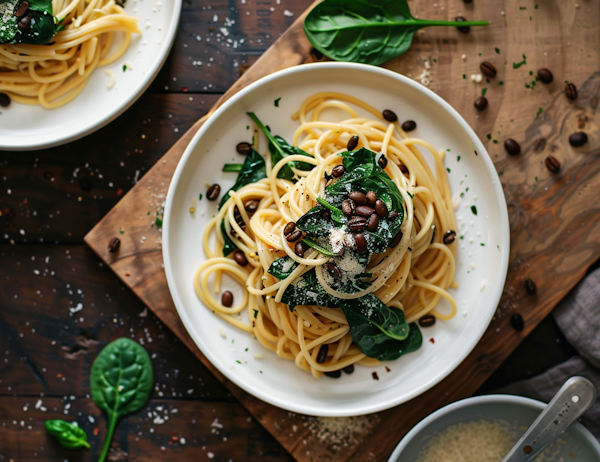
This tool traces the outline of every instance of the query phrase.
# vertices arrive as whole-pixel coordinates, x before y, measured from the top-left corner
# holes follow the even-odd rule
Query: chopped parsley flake
[[[487,88],[482,88],[481,94],[483,95],[481,96],[485,96],[486,92],[487,92]]]
[[[482,246],[485,246],[485,244],[483,243],[479,244]]]
[[[238,360],[236,360],[237,363],[242,364],[242,362]]]
[[[462,74],[463,79],[466,79],[466,74]]]
[[[471,208],[472,213],[475,215],[477,215],[477,207],[474,205],[472,205]]]
[[[279,107],[279,103],[281,99],[281,97],[278,98],[274,100],[274,105],[275,107]]]
[[[503,81],[499,81],[498,84],[500,86],[501,86],[505,83]]]
[[[487,134],[486,136],[488,140],[491,140],[492,137],[491,134]]]
[[[158,217],[157,217],[155,221],[156,226],[158,227],[162,227],[163,222],[162,218]]]
[[[253,311],[254,313],[254,318],[256,319],[258,314],[258,310],[254,309]]]
[[[122,68],[122,70],[124,73],[127,69],[127,65],[125,63]]]
[[[499,54],[500,54],[500,49],[496,47],[495,50],[496,53]]]
[[[523,60],[517,63],[513,62],[513,69],[517,69],[523,65],[526,64],[526,58],[525,54],[522,54]]]
[[[460,162],[461,156],[458,156],[457,158],[457,162]]]
[[[203,196],[203,195],[201,192],[199,195],[199,200],[202,200]]]
[[[412,198],[410,199],[414,198],[414,195],[408,191],[407,190],[407,194]]]
[[[451,173],[451,169],[450,168],[446,168],[447,172],[450,173]]]
[[[462,240],[464,239],[464,235],[462,235],[458,238]]]

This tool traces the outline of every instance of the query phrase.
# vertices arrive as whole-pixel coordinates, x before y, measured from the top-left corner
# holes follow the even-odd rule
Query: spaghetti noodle
[[[449,320],[456,314],[456,303],[447,290],[454,285],[456,245],[454,241],[456,225],[443,151],[438,152],[426,141],[408,136],[397,122],[387,122],[379,111],[360,100],[343,94],[328,92],[317,94],[307,99],[293,118],[300,122],[291,144],[286,155],[277,160],[275,146],[270,146],[272,156],[264,156],[264,178],[229,192],[216,216],[207,224],[202,240],[207,259],[198,269],[194,278],[196,292],[203,304],[226,321],[256,337],[261,344],[319,378],[323,373],[333,375],[354,364],[373,365],[380,359],[393,359],[420,346],[422,338],[415,321],[428,314],[440,320]],[[229,276],[242,286],[242,297],[232,307],[225,306],[212,294],[220,294],[222,275]],[[322,120],[323,113],[333,108],[348,113],[348,118],[338,123]],[[435,163],[435,171],[431,170],[418,146],[429,152]],[[231,244],[236,246],[245,258],[231,258]],[[359,117],[355,106],[372,114],[374,119]],[[277,140],[255,119],[273,145]],[[443,297],[451,309],[440,310],[437,305]],[[291,180],[280,173],[287,168],[294,174]],[[373,200],[361,209],[362,197]],[[258,136],[255,128],[254,147],[258,151]],[[250,322],[245,322],[240,315],[245,310]],[[405,326],[396,332],[394,323]],[[386,187],[377,189],[377,181]]]

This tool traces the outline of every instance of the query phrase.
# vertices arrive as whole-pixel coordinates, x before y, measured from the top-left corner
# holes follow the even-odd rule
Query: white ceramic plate
[[[275,406],[309,415],[346,416],[366,414],[389,408],[414,398],[443,379],[465,358],[482,336],[498,304],[506,276],[509,248],[509,232],[507,210],[499,179],[491,161],[480,141],[461,116],[437,95],[406,77],[378,67],[346,63],[321,63],[299,66],[270,75],[241,91],[217,110],[192,140],[179,163],[168,192],[163,230],[163,254],[168,284],[179,314],[190,335],[207,358],[227,377],[246,391]],[[377,367],[357,367],[355,373],[336,380],[325,377],[318,380],[296,368],[293,362],[281,359],[244,333],[219,318],[202,305],[193,290],[193,277],[197,268],[205,259],[201,245],[201,235],[208,221],[217,212],[217,203],[203,200],[198,203],[194,215],[189,212],[193,199],[206,192],[206,184],[219,183],[223,193],[233,184],[236,174],[221,172],[224,163],[244,161],[234,148],[239,141],[250,141],[250,120],[245,113],[251,110],[276,133],[290,140],[297,125],[290,117],[310,95],[326,89],[361,97],[377,108],[394,110],[402,120],[411,119],[419,124],[413,135],[426,139],[439,149],[448,149],[446,161],[453,195],[467,190],[456,214],[464,224],[458,231],[465,236],[459,243],[457,274],[458,290],[451,290],[458,302],[458,314],[454,319],[423,330],[424,342],[421,350]],[[372,379],[372,371],[378,371],[379,381]],[[477,205],[478,215],[472,214],[471,205]],[[233,283],[222,289],[235,291]],[[263,355],[263,359],[255,359],[254,354]],[[278,108],[273,104],[280,97]]]
[[[519,438],[524,434],[523,425],[526,429],[532,424],[546,406],[546,404],[536,400],[512,395],[487,395],[458,401],[442,408],[428,416],[417,425],[403,438],[394,451],[388,462],[413,462],[417,460],[418,456],[424,445],[433,435],[442,431],[449,426],[457,423],[481,420],[502,420],[509,423]],[[580,424],[576,422],[570,426],[560,440],[551,445],[551,453],[555,455],[553,460],[588,462],[600,462],[600,445],[593,435]]]
[[[164,63],[173,43],[177,30],[181,8],[181,0],[127,0],[125,7],[127,13],[139,19],[138,25],[142,33],[133,35],[131,43],[124,55],[111,65],[98,68],[93,72],[84,90],[72,101],[61,107],[49,110],[38,106],[30,106],[12,102],[8,108],[0,108],[0,150],[33,150],[52,147],[78,139],[95,131],[112,121],[132,105],[148,87]],[[112,71],[116,77],[115,85],[109,90],[108,85],[111,79],[106,70]],[[123,65],[128,61],[132,68],[123,72]],[[120,42],[120,37],[116,36],[113,50]]]

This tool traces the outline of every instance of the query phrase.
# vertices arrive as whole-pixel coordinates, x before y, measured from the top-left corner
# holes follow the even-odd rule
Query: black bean
[[[403,174],[408,175],[409,173],[409,171],[407,167],[402,163],[400,163],[399,168]]]
[[[236,149],[237,152],[242,155],[250,155],[252,151],[252,146],[250,143],[246,142],[241,142],[237,144]]]
[[[345,173],[345,169],[343,165],[340,164],[333,168],[332,172],[332,176],[335,178],[339,178],[340,177]]]
[[[415,129],[416,129],[417,125],[415,121],[410,120],[408,121],[407,121],[402,124],[402,128],[405,132],[409,132]]]
[[[480,64],[480,69],[482,73],[488,77],[492,78],[496,76],[497,71],[495,67],[491,62],[485,61]]]
[[[0,92],[0,107],[7,107],[9,106],[11,101],[9,96],[5,93]]]
[[[392,220],[398,217],[399,213],[394,211],[393,211],[388,214],[387,219]]]
[[[92,188],[92,183],[89,179],[85,178],[81,178],[83,179],[80,179],[79,184],[80,189],[85,192],[89,192]]]
[[[516,331],[520,331],[524,329],[524,321],[521,315],[517,313],[516,313],[511,316],[510,321],[510,322],[512,326]]]
[[[387,207],[384,202],[380,199],[378,199],[375,204],[375,211],[379,218],[384,218],[388,215],[388,211]]]
[[[374,209],[368,206],[364,205],[356,207],[356,214],[363,217],[368,217],[372,214],[374,213]]]
[[[455,241],[456,237],[456,232],[453,230],[448,230],[444,233],[443,240],[444,244],[449,245],[453,243]]]
[[[17,25],[18,25],[19,30],[23,31],[28,29],[30,25],[31,21],[31,17],[28,15],[24,16],[22,16],[18,21]]]
[[[368,230],[373,232],[377,230],[379,223],[379,219],[377,215],[378,214],[372,214],[368,219],[367,224],[367,228]]]
[[[553,75],[551,71],[549,69],[545,68],[541,68],[540,70],[539,68],[537,75],[539,80],[542,82],[547,84],[552,82],[553,80]]]
[[[353,217],[352,218],[352,219],[348,221],[347,225],[350,230],[355,232],[359,232],[364,230],[367,226],[367,222],[366,218],[357,216]]]
[[[351,364],[342,369],[343,372],[347,374],[352,374],[354,371],[354,366],[355,365]]]
[[[15,10],[14,9],[14,14],[15,16],[20,18],[21,17],[25,14],[29,7],[29,3],[26,1],[24,1],[17,5],[17,6]]]
[[[392,111],[388,109],[387,109],[382,112],[382,114],[384,119],[390,122],[396,122],[398,119],[397,115]]]
[[[420,318],[418,322],[421,327],[429,327],[434,325],[436,321],[436,317],[430,314],[427,314]]]
[[[463,27],[457,26],[457,30],[461,32],[462,33],[469,33],[470,31],[470,27],[468,26],[461,26]],[[461,16],[457,16],[455,19],[456,22],[465,22],[466,20],[465,18]]]
[[[297,256],[301,258],[304,258],[304,254],[305,250],[304,245],[301,240],[295,244],[294,251]]]
[[[363,234],[356,234],[354,237],[356,249],[359,254],[364,254],[367,250],[367,243],[365,238]]]
[[[354,207],[353,206],[353,202],[347,199],[342,202],[342,212],[348,217],[352,215]]]
[[[547,156],[545,160],[545,165],[550,172],[554,173],[558,173],[560,169],[561,165],[559,161],[553,156]]]
[[[402,230],[399,230],[397,234],[393,239],[389,245],[389,247],[396,247],[400,242],[403,236],[403,234]]]
[[[477,98],[474,103],[474,107],[478,110],[482,111],[483,110],[488,106],[488,99],[483,96],[481,96]]]
[[[341,371],[339,370],[335,371],[327,372],[324,372],[324,375],[330,377],[330,378],[334,378],[336,379],[341,377]]]
[[[219,197],[221,188],[220,189],[220,185],[216,184],[213,184],[208,188],[207,193],[207,199],[213,201],[214,201]]]
[[[577,89],[575,85],[571,83],[567,83],[565,86],[565,94],[568,99],[572,100],[576,100],[578,97],[578,93]]]
[[[357,135],[353,135],[349,140],[347,144],[347,149],[348,151],[352,151],[357,147],[359,142],[359,138]]]
[[[388,163],[388,161],[384,154],[379,158],[378,163],[378,165],[383,169],[385,169]]]
[[[515,156],[519,154],[520,154],[521,150],[519,143],[514,140],[515,139],[506,139],[504,143],[504,147],[508,154]]]
[[[349,199],[351,199],[357,207],[358,206],[365,205],[366,203],[366,196],[364,193],[357,191],[352,191],[349,195]]]
[[[340,271],[334,263],[328,262],[326,265],[326,270],[330,276],[331,276],[335,279],[339,279],[341,277],[341,273]]]
[[[292,233],[295,229],[295,222],[288,222],[285,226],[283,231],[285,236],[287,236]]]
[[[526,292],[530,295],[535,295],[537,292],[537,288],[533,280],[532,280],[528,278],[524,282]]]
[[[326,360],[329,348],[327,344],[322,344],[319,350],[316,360],[317,363],[321,364],[325,362]]]
[[[366,195],[366,205],[373,207],[375,203],[377,200],[377,194],[373,191],[369,191]]]
[[[586,133],[582,132],[576,132],[569,136],[569,142],[572,146],[577,147],[581,146],[587,142],[588,141],[588,137]]]
[[[289,242],[295,242],[302,238],[302,231],[298,229],[296,229],[291,233],[286,236],[286,240]]]
[[[259,204],[259,201],[255,199],[248,200],[244,205],[245,210],[250,214],[251,214],[255,213],[258,208]]]
[[[221,304],[226,307],[231,307],[233,304],[233,294],[229,291],[225,291],[222,295],[221,300]]]
[[[237,264],[238,264],[243,267],[245,267],[248,263],[248,261],[243,251],[239,249],[236,249],[233,253],[233,257]]]
[[[114,237],[109,241],[108,248],[109,252],[113,253],[117,251],[120,247],[121,242],[119,238],[118,237]]]

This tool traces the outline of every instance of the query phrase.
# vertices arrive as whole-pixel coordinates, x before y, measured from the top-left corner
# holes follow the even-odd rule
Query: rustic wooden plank
[[[589,2],[574,10],[571,5],[554,2],[536,9],[528,3],[523,11],[515,0],[492,5],[479,2],[469,11],[470,18],[493,20],[491,28],[474,30],[466,37],[451,29],[429,29],[417,35],[414,45],[407,54],[389,63],[387,67],[410,75],[428,77],[430,86],[461,112],[487,144],[500,172],[510,206],[512,243],[509,277],[499,310],[485,336],[467,360],[441,384],[420,397],[400,407],[379,414],[372,422],[370,432],[377,435],[377,444],[357,444],[335,451],[309,433],[303,425],[305,418],[289,414],[259,401],[224,381],[233,393],[298,460],[331,459],[380,460],[387,456],[404,433],[421,418],[442,405],[473,393],[493,371],[581,277],[600,253],[600,210],[592,200],[599,187],[599,140],[592,136],[586,147],[575,150],[567,145],[567,136],[582,123],[590,134],[597,124],[595,117],[599,77],[591,74],[598,68],[598,29],[594,23],[600,2]],[[140,254],[137,238],[148,230],[137,225],[117,256],[108,255],[102,244],[117,231],[118,224],[127,216],[139,221],[142,212],[135,206],[150,189],[155,195],[164,189],[186,144],[200,125],[200,120],[144,178],[140,184],[85,239],[116,272],[183,340],[206,363],[178,322],[165,286],[164,274],[159,270],[160,248]],[[298,21],[232,88],[224,98],[266,73],[314,59]],[[417,17],[451,18],[458,6],[447,1],[435,5],[412,4]],[[496,79],[477,85],[469,80],[483,58],[494,62],[500,73]],[[547,87],[537,83],[533,91],[524,86],[532,80],[529,73],[543,66],[550,67],[555,74],[555,83]],[[562,174],[551,176],[539,163],[552,148],[561,154]],[[515,159],[507,159],[498,142],[509,136],[516,138],[523,146],[523,154]],[[569,80],[582,85],[580,100],[571,104],[561,93],[561,80]],[[487,88],[491,106],[483,113],[476,113],[471,104],[483,88]],[[518,334],[509,328],[508,317],[517,310],[526,320],[526,329]],[[538,284],[538,297],[525,297],[522,280],[531,276]],[[533,146],[542,137],[550,141],[546,153],[534,153]],[[511,67],[527,53],[528,64],[517,69]],[[578,43],[578,49],[571,50],[569,43]],[[564,34],[557,41],[557,30]]]
[[[117,428],[109,456],[111,461],[140,460],[152,462],[175,458],[179,461],[211,460],[225,462],[232,460],[239,460],[251,462],[286,462],[292,459],[250,415],[242,406],[236,403],[210,403],[152,398],[143,410],[120,421]],[[27,397],[0,397],[0,459],[8,461],[55,461],[60,460],[93,461],[98,459],[106,433],[105,419],[91,399],[79,396],[56,398],[31,396]],[[92,446],[90,450],[66,450],[46,434],[43,425],[48,419],[62,419],[70,422],[75,421],[84,429]],[[36,410],[38,400],[42,401]]]

